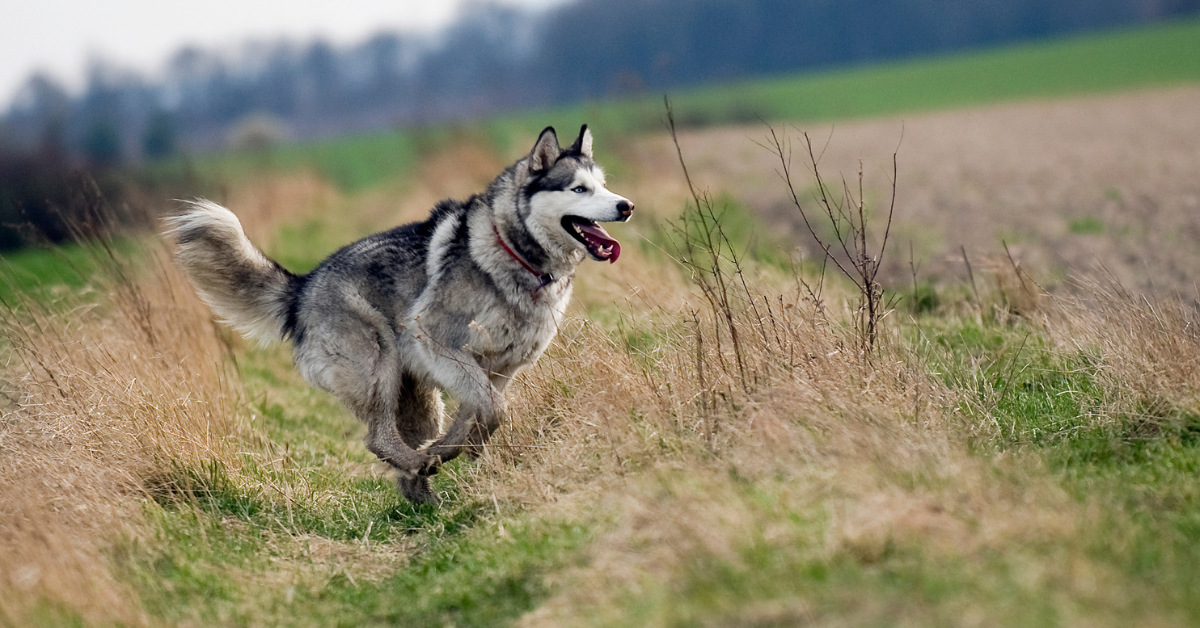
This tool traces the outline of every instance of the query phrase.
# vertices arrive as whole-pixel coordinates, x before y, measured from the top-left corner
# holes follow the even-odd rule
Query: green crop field
[[[1028,43],[994,50],[956,54],[796,77],[757,81],[686,92],[677,97],[680,110],[693,110],[698,122],[721,122],[731,119],[750,122],[760,118],[805,121],[847,119],[984,104],[1017,99],[1042,98],[1099,93],[1200,81],[1200,20],[1122,32],[1097,34],[1060,41]]]
[[[992,50],[972,51],[876,65],[670,91],[681,125],[714,125],[779,120],[803,122],[839,120],[977,105],[1019,99],[1059,97],[1200,82],[1200,19],[1123,31],[1092,34],[1059,41],[1033,42]],[[434,149],[455,133],[447,128],[416,131],[401,131],[282,146],[263,153],[201,156],[193,164],[201,173],[223,179],[243,177],[263,167],[278,169],[312,168],[347,191],[360,191],[411,170],[420,150]],[[500,152],[510,152],[546,125],[571,129],[584,120],[600,131],[601,142],[624,134],[662,130],[662,94],[495,117],[458,130],[488,139]],[[180,167],[179,161],[155,166],[168,171]]]

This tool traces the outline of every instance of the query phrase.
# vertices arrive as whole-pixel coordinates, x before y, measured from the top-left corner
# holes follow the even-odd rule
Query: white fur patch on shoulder
[[[461,221],[461,217],[457,215],[451,215],[442,220],[436,227],[429,241],[426,268],[427,276],[430,281],[434,280],[441,272],[448,244],[453,239]]]

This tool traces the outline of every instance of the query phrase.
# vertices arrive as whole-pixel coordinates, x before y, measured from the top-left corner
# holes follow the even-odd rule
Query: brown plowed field
[[[1070,273],[1092,272],[1102,264],[1128,285],[1144,289],[1191,292],[1200,279],[1200,86],[1047,102],[1029,102],[840,124],[804,126],[820,150],[829,141],[819,164],[823,176],[834,180],[840,171],[853,181],[861,158],[866,175],[868,203],[886,209],[892,153],[899,144],[899,179],[896,216],[886,267],[890,280],[910,282],[910,242],[923,278],[934,279],[966,278],[960,247],[964,247],[973,261],[1004,256],[1004,241],[1018,260],[1036,276],[1052,286]],[[752,126],[685,132],[680,140],[695,179],[714,193],[730,194],[811,255],[816,250],[776,174],[779,158],[760,146],[768,132],[764,126]],[[663,178],[678,177],[672,146],[658,137],[637,149],[634,159],[644,171],[660,170]],[[794,168],[803,184],[801,199],[816,211],[800,144],[794,141]],[[794,140],[800,132],[787,128]]]

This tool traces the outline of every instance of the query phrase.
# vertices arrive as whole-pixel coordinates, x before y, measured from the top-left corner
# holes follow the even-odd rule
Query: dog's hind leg
[[[401,379],[395,425],[404,443],[419,452],[434,442],[440,433],[444,408],[439,389],[422,382],[410,374],[404,373]],[[398,478],[398,486],[402,494],[411,502],[434,502],[436,498],[429,483],[429,476],[433,473],[408,475],[402,473]]]
[[[365,441],[367,448],[381,459],[397,469],[402,475],[429,474],[436,473],[436,461],[429,455],[418,451],[407,443],[403,435],[397,427],[398,408],[395,399],[388,403],[369,403],[351,409],[368,424],[368,432]]]
[[[414,503],[432,502],[436,500],[430,488],[427,477],[437,473],[439,459],[427,453],[417,451],[406,443],[396,424],[396,412],[381,412],[373,414],[368,420],[368,433],[365,440],[367,449],[398,470],[398,485],[405,498]]]
[[[406,444],[410,447],[418,450],[431,444],[441,432],[443,414],[445,409],[439,389],[418,379],[410,374],[406,373],[401,376],[398,399],[398,411],[396,415],[396,426]]]
[[[365,440],[366,447],[380,459],[397,469],[401,478],[411,479],[436,473],[438,458],[416,450],[420,442],[409,442],[399,428],[401,392],[406,384],[404,374],[400,369],[393,338],[385,320],[361,307],[345,316],[330,319],[320,327],[310,331],[306,336],[308,340],[297,347],[296,361],[308,381],[338,397],[369,428]],[[412,501],[431,501],[432,493],[414,490],[404,495]]]
[[[438,459],[430,454],[418,451],[407,443],[397,426],[397,418],[399,409],[395,386],[390,386],[378,381],[370,394],[360,399],[344,399],[356,415],[368,425],[365,443],[368,450],[397,470],[399,477],[399,486],[406,499],[415,503],[436,501],[425,478],[437,472]]]

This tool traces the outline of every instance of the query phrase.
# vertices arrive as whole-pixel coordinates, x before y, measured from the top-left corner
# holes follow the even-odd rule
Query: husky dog
[[[586,257],[615,263],[621,247],[597,222],[628,221],[635,207],[631,201],[606,189],[604,174],[593,158],[591,133],[585,124],[571,147],[561,148],[553,127],[541,132],[531,152],[501,173],[484,192],[463,202],[441,201],[426,220],[372,235],[338,250],[307,275],[294,275],[253,247],[232,211],[206,200],[194,201],[167,222],[180,268],[218,317],[246,336],[265,342],[288,338],[294,344],[294,362],[309,383],[336,396],[367,425],[366,448],[399,471],[399,489],[410,502],[436,501],[427,478],[461,452],[477,457],[505,415],[504,390],[516,374],[539,358],[555,335],[570,297],[575,269]],[[443,390],[460,401],[455,419],[442,434]]]

